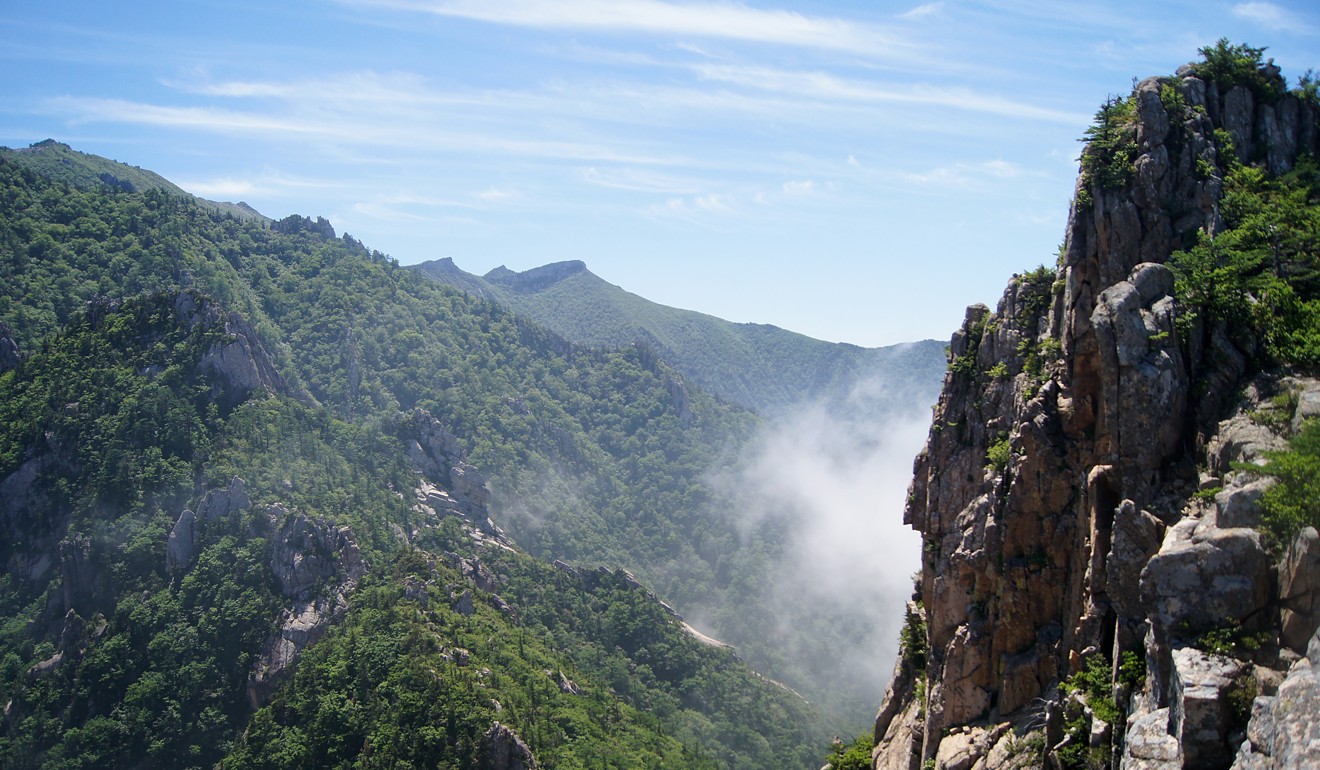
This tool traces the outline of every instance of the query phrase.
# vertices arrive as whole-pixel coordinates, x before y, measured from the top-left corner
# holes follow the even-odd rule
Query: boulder
[[[1267,426],[1258,424],[1250,418],[1250,409],[1242,409],[1232,417],[1220,423],[1215,433],[1208,442],[1206,452],[1208,465],[1213,472],[1222,476],[1230,471],[1234,463],[1262,461],[1264,451],[1278,450],[1286,447],[1286,441]]]
[[[1266,607],[1271,599],[1271,565],[1257,531],[1243,528],[1221,529],[1193,519],[1184,519],[1169,530],[1160,551],[1148,562],[1140,577],[1142,599],[1149,612],[1152,625],[1159,631],[1170,632],[1180,627],[1203,629],[1218,627],[1229,621],[1242,622]]]
[[[940,741],[935,766],[946,770],[970,770],[979,763],[984,764],[983,759],[1010,728],[1006,723],[990,727],[966,727],[949,734]]]
[[[1233,484],[1220,492],[1215,496],[1216,512],[1215,525],[1221,528],[1256,528],[1260,526],[1262,513],[1259,502],[1261,497],[1276,481],[1271,478],[1259,478],[1242,485]]]
[[[1306,420],[1320,418],[1320,382],[1313,380],[1307,380],[1299,384],[1298,400],[1291,425],[1293,432],[1299,431]]]
[[[1178,739],[1169,734],[1169,709],[1165,708],[1136,715],[1128,720],[1121,766],[1122,770],[1182,770],[1183,762]]]
[[[1241,725],[1234,725],[1228,698],[1229,691],[1236,686],[1246,667],[1241,661],[1188,647],[1175,650],[1173,654],[1173,672],[1169,702],[1170,732],[1178,739],[1185,767],[1212,770],[1231,767],[1235,753],[1228,743],[1229,732]]]

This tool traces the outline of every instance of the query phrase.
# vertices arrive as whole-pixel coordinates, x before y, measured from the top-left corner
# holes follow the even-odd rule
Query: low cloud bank
[[[894,393],[879,379],[862,383],[842,403],[804,405],[768,423],[763,434],[752,443],[737,470],[716,480],[751,548],[758,541],[769,542],[770,579],[758,592],[772,620],[761,628],[779,654],[755,663],[771,666],[797,688],[814,693],[848,722],[873,716],[893,668],[904,605],[912,590],[911,577],[920,564],[920,537],[901,522],[914,459],[928,431],[933,394]]]

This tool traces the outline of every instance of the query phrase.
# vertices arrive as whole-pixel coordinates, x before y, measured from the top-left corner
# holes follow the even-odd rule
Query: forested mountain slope
[[[629,565],[673,601],[736,602],[771,562],[773,533],[748,536],[714,507],[702,482],[758,424],[755,417],[691,388],[646,350],[585,351],[486,302],[425,280],[318,221],[296,216],[272,223],[229,215],[168,191],[111,184],[71,187],[0,158],[0,539],[5,766],[354,766],[411,764],[464,767],[530,750],[546,767],[720,767],[809,766],[821,734],[817,712],[789,690],[756,675],[731,651],[700,640],[620,566]],[[574,562],[552,567],[513,546]]]
[[[691,381],[732,402],[771,416],[807,402],[823,400],[839,403],[861,382],[875,391],[895,394],[883,407],[897,412],[915,402],[932,403],[945,363],[942,344],[932,340],[879,348],[825,342],[766,324],[733,323],[701,313],[659,305],[596,277],[581,261],[560,262],[521,272],[498,268],[481,277],[464,272],[447,258],[412,266],[437,281],[492,300],[543,325],[575,343],[593,347],[618,347],[640,342],[654,349],[660,357]]]
[[[903,654],[875,727],[874,767],[1095,768],[1310,768],[1319,764],[1320,685],[1313,668],[1319,664],[1320,479],[1320,280],[1320,100],[1309,72],[1292,90],[1262,50],[1221,40],[1174,75],[1149,78],[1102,106],[1089,130],[1059,265],[1014,277],[995,311],[974,305],[951,343],[952,362],[925,447],[917,462],[905,518],[922,536],[923,566],[903,634]]]
[[[231,214],[241,219],[253,218],[265,220],[264,216],[244,203],[215,202],[192,196],[168,180],[154,172],[74,150],[65,144],[48,139],[25,148],[13,149],[0,146],[0,157],[49,179],[80,188],[110,187],[130,192],[156,190],[194,199],[205,207],[219,212]]]

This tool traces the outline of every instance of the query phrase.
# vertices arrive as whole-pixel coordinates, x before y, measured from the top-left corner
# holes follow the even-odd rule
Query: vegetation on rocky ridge
[[[472,768],[485,750],[473,736],[497,718],[518,730],[547,767],[592,767],[604,756],[620,767],[808,767],[823,733],[816,711],[790,690],[754,674],[729,650],[699,642],[635,583],[579,580],[525,555],[479,546],[452,519],[437,530],[416,513],[400,416],[424,406],[451,428],[474,460],[495,477],[496,496],[522,543],[590,566],[634,564],[668,596],[743,597],[769,562],[773,539],[739,556],[743,534],[709,507],[700,480],[757,421],[692,388],[643,350],[585,351],[475,298],[431,284],[311,219],[296,216],[270,228],[155,189],[136,193],[115,185],[72,188],[0,160],[0,330],[23,354],[0,377],[0,481],[24,494],[4,502],[0,698],[10,703],[0,747],[5,767],[164,766],[258,765],[278,757],[296,766],[365,766],[396,761]],[[251,670],[294,598],[274,572],[282,533],[299,521],[316,533],[349,528],[367,573],[322,641],[307,648],[306,669],[251,718]],[[171,538],[183,511],[238,476],[252,502],[239,516],[198,520],[191,560],[171,567]],[[279,380],[237,387],[209,365],[230,345],[264,348]],[[472,615],[454,597],[466,583],[444,552],[488,560],[497,574],[508,610],[479,593]],[[302,589],[320,597],[345,590],[342,577]],[[408,533],[430,556],[419,559],[400,537]],[[556,680],[561,674],[584,694],[571,695]],[[518,513],[516,499],[540,506]]]

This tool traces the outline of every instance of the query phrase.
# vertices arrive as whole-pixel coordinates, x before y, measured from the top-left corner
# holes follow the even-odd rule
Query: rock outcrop
[[[0,374],[18,367],[21,362],[20,350],[12,331],[7,325],[0,323]]]
[[[928,629],[924,672],[895,678],[876,723],[875,768],[1021,766],[1024,751],[1003,748],[1032,739],[1036,765],[1064,766],[1078,756],[1125,768],[1228,767],[1249,730],[1243,693],[1273,691],[1316,626],[1317,536],[1304,532],[1278,572],[1260,536],[1258,500],[1268,483],[1234,469],[1282,446],[1303,418],[1260,419],[1285,391],[1320,413],[1313,381],[1248,378],[1257,343],[1202,324],[1190,335],[1180,328],[1169,255],[1224,227],[1218,209],[1227,150],[1276,174],[1290,170],[1301,154],[1320,151],[1320,107],[1291,95],[1261,100],[1243,86],[1223,87],[1184,72],[1139,83],[1131,96],[1131,168],[1120,185],[1082,175],[1057,273],[1043,269],[1014,277],[995,310],[974,305],[950,342],[950,368],[926,446],[916,460],[905,520],[924,537],[919,596]],[[1081,695],[1068,696],[1062,684],[1097,658],[1110,673],[1111,699],[1125,719],[1109,726]],[[1259,645],[1248,663],[1200,649],[1226,637]]]
[[[348,598],[367,571],[354,534],[348,527],[308,518],[302,514],[291,514],[280,505],[267,508],[272,543],[269,565],[283,596],[295,602],[283,611],[279,630],[267,640],[249,676],[247,689],[249,701],[254,709],[265,704],[281,682],[287,678],[304,648],[319,639],[332,623],[342,618],[348,607]]]
[[[305,393],[293,391],[279,372],[256,331],[247,320],[237,313],[227,312],[214,301],[191,292],[184,291],[177,294],[174,304],[175,312],[182,321],[190,326],[203,325],[222,327],[227,337],[211,345],[197,364],[213,383],[212,396],[225,408],[231,407],[255,395],[271,393],[283,393],[310,400]]]
[[[483,737],[483,753],[482,770],[539,770],[540,766],[530,748],[513,729],[496,721]]]
[[[166,569],[173,571],[189,567],[196,555],[198,540],[207,522],[218,519],[226,519],[248,509],[251,503],[246,491],[246,484],[241,478],[234,476],[227,487],[207,491],[196,506],[196,511],[187,508],[181,512],[169,534],[166,549]]]
[[[491,494],[485,477],[466,460],[466,454],[455,436],[427,411],[417,410],[407,416],[401,428],[407,456],[418,476],[418,485],[414,491],[416,502],[413,509],[424,516],[422,526],[429,526],[448,516],[456,516],[466,524],[474,539],[480,542],[506,547],[512,546],[503,532],[490,517]]]
[[[1275,695],[1257,697],[1253,700],[1246,738],[1241,744],[1233,765],[1233,770],[1301,770],[1320,766],[1320,652],[1320,632],[1309,641],[1307,656],[1294,664]]]

